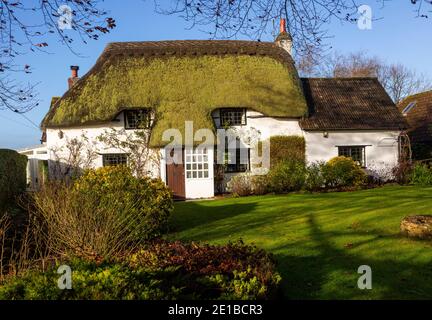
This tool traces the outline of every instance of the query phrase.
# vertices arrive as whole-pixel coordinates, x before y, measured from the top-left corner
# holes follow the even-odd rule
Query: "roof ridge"
[[[407,100],[410,99],[423,95],[428,94],[432,94],[432,89],[428,90],[420,92],[410,95],[406,97],[397,104],[401,104]]]
[[[376,77],[303,77],[300,79],[311,80],[378,80],[378,78]]]

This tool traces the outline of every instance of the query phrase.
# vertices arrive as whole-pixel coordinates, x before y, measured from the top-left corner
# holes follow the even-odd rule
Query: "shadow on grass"
[[[231,219],[236,216],[246,214],[254,211],[256,207],[256,203],[254,202],[224,205],[213,207],[207,207],[200,204],[200,202],[185,202],[187,203],[182,203],[176,207],[176,213],[171,217],[170,226],[170,232],[183,232],[196,227],[213,223],[227,218]],[[178,218],[179,216],[181,220],[181,223]]]
[[[348,193],[254,197],[219,201],[183,203],[177,206],[172,222],[175,234],[170,235],[175,239],[220,242],[246,237],[275,254],[283,280],[282,284],[286,299],[432,299],[432,244],[419,241],[405,240],[412,243],[400,250],[396,247],[406,242],[396,233],[402,214],[427,213],[431,214],[432,189],[399,188],[399,187]],[[372,268],[373,290],[360,290],[357,286],[357,280],[361,275],[356,272],[360,265],[368,265]],[[348,249],[341,242],[355,239]],[[349,225],[356,221],[360,221],[360,227],[356,228]],[[418,260],[414,254],[418,252],[422,254]],[[387,250],[386,246],[392,246],[391,250]]]
[[[278,262],[278,271],[282,274],[285,298],[292,299],[374,299],[378,298],[385,299],[430,299],[432,295],[432,262],[418,263],[412,263],[397,259],[386,259],[364,258],[351,254],[346,250],[340,249],[333,245],[331,241],[333,235],[322,232],[312,213],[308,218],[311,240],[315,242],[318,254],[311,256],[296,256],[280,254],[275,255]],[[360,290],[357,286],[357,280],[362,275],[357,273],[357,268],[362,265],[367,265],[371,267],[373,284],[372,290]],[[366,242],[372,242],[378,238],[386,237],[399,238],[399,236],[391,235],[386,236],[377,235]],[[375,294],[373,290],[379,290],[379,295]],[[360,231],[348,234],[362,234]],[[275,248],[276,252],[284,248]]]

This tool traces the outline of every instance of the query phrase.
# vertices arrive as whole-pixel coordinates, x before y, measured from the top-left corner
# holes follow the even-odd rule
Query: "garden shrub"
[[[280,136],[274,136],[270,137],[270,165],[272,169],[275,166],[280,162],[287,161],[296,161],[305,164],[305,141],[303,137],[299,136]]]
[[[323,168],[323,175],[327,186],[331,188],[357,187],[363,185],[366,180],[366,174],[360,166],[354,161],[350,157],[339,156],[333,158],[329,160]]]
[[[91,197],[97,207],[103,209],[111,210],[113,207],[118,208],[125,206],[129,207],[131,211],[130,214],[136,217],[134,224],[129,227],[135,231],[138,238],[150,239],[159,236],[166,231],[169,215],[173,208],[173,204],[171,192],[165,184],[159,179],[152,179],[148,177],[137,178],[133,176],[131,170],[125,166],[108,166],[94,170],[89,170],[74,183],[74,189],[78,198],[82,197],[86,198]]]
[[[13,202],[15,197],[25,191],[26,187],[26,177],[27,157],[23,155],[18,154],[16,151],[4,149],[0,149],[0,210],[5,208],[9,203]]]
[[[190,243],[155,241],[138,251],[123,262],[104,262],[100,263],[75,260],[66,263],[72,267],[72,290],[59,290],[57,286],[58,275],[55,267],[44,273],[38,272],[29,273],[25,276],[11,279],[5,282],[0,288],[0,299],[160,299],[267,299],[276,297],[281,276],[275,271],[275,264],[272,256],[264,251],[253,246],[245,245],[241,242],[228,244],[223,246],[203,245],[195,243]]]
[[[397,165],[392,169],[392,173],[396,182],[402,185],[405,185],[410,183],[413,166],[411,162],[410,161],[402,160],[404,161],[399,161]]]
[[[129,168],[122,166],[111,166],[93,170],[88,170],[70,186],[58,182],[47,186],[33,196],[36,210],[40,220],[46,225],[48,246],[56,253],[89,258],[105,258],[121,253],[136,244],[159,236],[167,230],[169,215],[173,208],[171,192],[160,179],[140,178],[134,177]]]
[[[293,160],[285,160],[276,164],[270,171],[268,175],[269,180],[269,184],[271,191],[278,193],[296,191],[300,190],[304,186],[306,173],[305,166],[303,163]]]
[[[414,167],[411,174],[411,183],[416,185],[427,186],[431,186],[432,184],[432,168],[427,165],[428,164],[417,163]]]
[[[227,185],[227,190],[235,196],[262,195],[268,193],[268,180],[266,175],[253,175],[249,173],[244,173],[235,176],[231,178]]]
[[[306,168],[306,175],[304,187],[307,191],[318,191],[324,188],[325,188],[325,183],[326,183],[323,172],[324,170],[325,162],[316,162],[309,164]]]
[[[266,175],[256,175],[252,177],[252,193],[255,195],[263,195],[268,193],[269,191],[269,185],[268,176]]]
[[[251,175],[248,173],[244,174],[239,174],[234,176],[228,181],[227,186],[227,191],[231,193],[235,196],[247,196],[252,194],[252,182]]]

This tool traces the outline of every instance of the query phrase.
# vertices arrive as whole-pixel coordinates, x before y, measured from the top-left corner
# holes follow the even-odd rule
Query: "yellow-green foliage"
[[[193,121],[195,130],[202,128],[215,129],[211,114],[213,110],[222,107],[246,107],[263,113],[269,116],[300,117],[307,113],[307,107],[296,75],[280,62],[270,57],[246,56],[202,56],[198,57],[145,58],[141,57],[113,58],[107,61],[80,83],[75,86],[70,93],[61,100],[53,117],[45,126],[66,126],[111,120],[123,108],[135,108],[150,107],[156,111],[156,119],[152,133],[151,146],[160,146],[168,143],[162,141],[162,133],[168,128],[178,128],[183,134],[185,120]]]
[[[366,179],[366,173],[362,169],[352,158],[343,156],[339,156],[333,158],[329,160],[323,168],[323,175],[326,181],[327,186],[335,188],[352,187],[356,187],[360,186],[365,183]]]
[[[299,136],[274,136],[270,137],[270,159],[272,168],[281,162],[287,160],[305,163],[305,141],[303,137]]]

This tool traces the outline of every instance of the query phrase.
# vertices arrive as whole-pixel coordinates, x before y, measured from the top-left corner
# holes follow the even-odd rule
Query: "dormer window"
[[[125,124],[125,128],[128,129],[147,129],[151,127],[151,113],[149,109],[142,109],[138,110],[127,110],[124,112]]]
[[[220,109],[220,119],[221,125],[222,127],[227,126],[237,126],[246,125],[246,109],[244,108],[222,108],[224,109]]]

